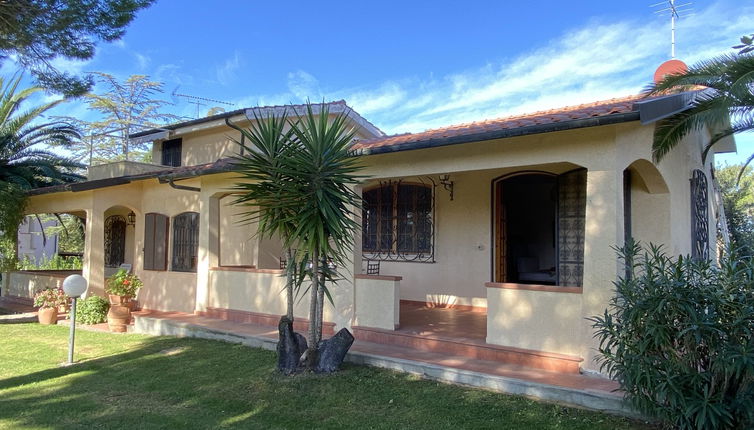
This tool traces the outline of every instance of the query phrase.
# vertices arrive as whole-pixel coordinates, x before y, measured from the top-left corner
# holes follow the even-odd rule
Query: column
[[[200,197],[199,238],[196,294],[195,311],[200,312],[205,312],[209,303],[210,285],[210,269],[219,266],[219,212],[220,204],[218,195],[211,195],[203,191]]]
[[[584,360],[582,367],[589,370],[597,371],[599,367],[594,358],[599,354],[596,350],[598,343],[593,337],[594,330],[585,318],[602,314],[615,293],[614,283],[620,272],[620,267],[614,247],[623,246],[623,198],[622,171],[597,171],[589,170],[587,174],[587,194],[584,257],[582,321],[582,356]]]

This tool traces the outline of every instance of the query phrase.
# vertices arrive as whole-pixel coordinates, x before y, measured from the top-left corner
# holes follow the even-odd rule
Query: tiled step
[[[423,351],[441,352],[446,354],[466,357],[478,360],[490,361],[556,372],[577,374],[580,370],[581,357],[569,355],[516,348],[494,345],[470,340],[421,335],[403,332],[353,326],[354,337],[358,340],[380,344],[401,346]]]
[[[222,308],[216,308],[208,307],[206,311],[201,312],[197,312],[197,315],[211,318],[224,320],[238,323],[253,324],[277,328],[281,315],[277,315]],[[309,324],[307,319],[301,318],[295,318],[294,323],[294,330],[304,333],[308,331]],[[325,321],[323,324],[323,335],[330,336],[335,333],[334,329],[335,323]]]

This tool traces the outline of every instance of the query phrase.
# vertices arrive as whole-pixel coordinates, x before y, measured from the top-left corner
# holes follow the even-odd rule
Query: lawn
[[[329,376],[310,374],[286,377],[274,372],[275,354],[269,351],[208,340],[109,334],[77,331],[77,359],[82,363],[69,367],[58,366],[67,357],[67,327],[19,324],[0,326],[0,429],[59,429],[102,428],[114,429],[259,428],[417,428],[576,429],[647,429],[637,422],[613,416],[537,402],[524,398],[423,380],[418,377],[374,368],[346,365],[340,373]]]

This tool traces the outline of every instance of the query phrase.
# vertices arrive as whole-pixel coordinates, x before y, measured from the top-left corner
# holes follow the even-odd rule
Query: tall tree
[[[101,115],[97,121],[86,121],[69,118],[80,126],[84,136],[71,147],[76,159],[93,164],[119,160],[127,160],[148,161],[150,154],[146,143],[133,145],[128,139],[129,135],[142,130],[159,127],[178,118],[164,111],[164,107],[171,104],[159,98],[163,91],[161,82],[151,81],[147,75],[133,75],[122,82],[110,74],[96,72],[97,82],[103,86],[103,92],[85,94],[84,99],[88,104],[88,109]]]
[[[76,76],[59,70],[51,63],[58,57],[77,60],[87,60],[94,56],[97,41],[113,41],[122,37],[128,24],[133,20],[137,11],[150,5],[155,0],[6,0],[0,2],[0,63],[12,57],[22,66],[30,71],[40,85],[53,91],[71,96],[78,96],[88,91],[93,83],[91,77]]]
[[[23,110],[30,97],[43,89],[39,88],[18,89],[21,77],[8,80],[0,78],[0,232],[6,239],[15,243],[17,239],[16,232],[23,215],[26,197],[24,192],[33,188],[78,181],[85,178],[77,172],[83,166],[76,162],[47,150],[45,146],[54,145],[66,147],[79,136],[78,130],[70,124],[58,121],[50,122],[42,122],[42,115],[63,101],[62,100],[50,102]]]
[[[697,64],[689,68],[686,72],[670,75],[649,89],[648,95],[662,94],[669,91],[696,90],[697,92],[690,108],[660,121],[655,128],[653,144],[653,158],[658,162],[688,134],[693,131],[699,130],[706,126],[718,130],[704,150],[703,155],[705,159],[709,150],[722,139],[734,134],[754,130],[754,55],[744,49],[742,53],[723,55]],[[746,166],[754,157],[753,153],[746,162]]]
[[[721,188],[724,210],[732,246],[742,255],[754,256],[754,169],[750,166],[745,167],[741,175],[742,165],[729,165],[716,170],[716,177]]]

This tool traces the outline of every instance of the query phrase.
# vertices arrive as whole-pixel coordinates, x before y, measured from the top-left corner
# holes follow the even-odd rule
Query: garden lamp
[[[73,299],[71,314],[71,319],[69,341],[69,348],[67,365],[73,364],[74,341],[75,337],[76,308],[77,304],[77,299],[87,291],[87,281],[83,276],[76,274],[65,277],[63,284],[63,292]]]

